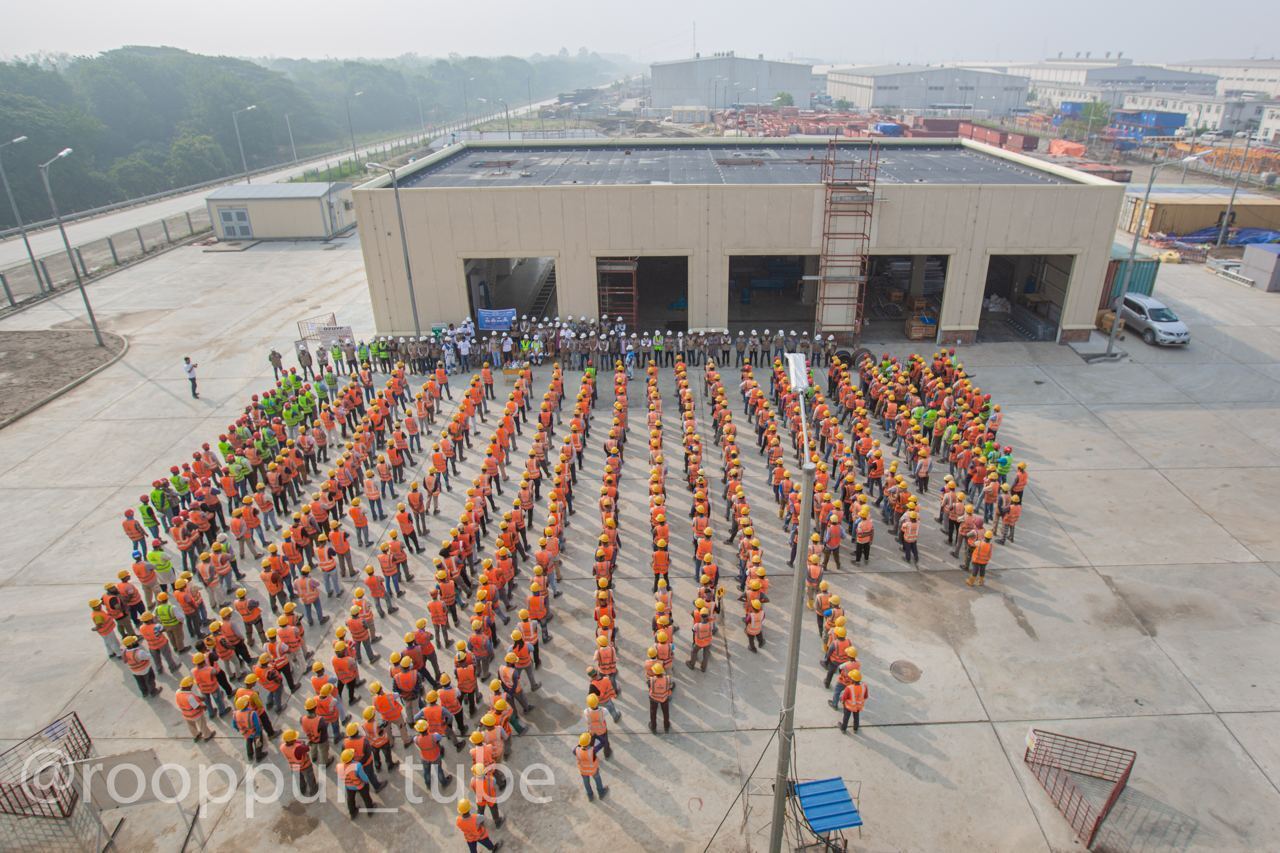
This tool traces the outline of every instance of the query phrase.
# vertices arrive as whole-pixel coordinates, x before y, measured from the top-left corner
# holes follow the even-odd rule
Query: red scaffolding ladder
[[[638,315],[638,286],[637,281],[638,257],[626,258],[597,258],[598,294],[599,309],[601,316],[614,320],[621,316],[629,329],[637,329]]]
[[[830,139],[821,173],[825,195],[823,232],[819,268],[819,286],[817,320],[819,334],[833,334],[841,344],[854,344],[862,330],[879,149],[873,142],[865,149],[865,156],[839,158],[840,149],[859,151],[864,149],[839,145],[835,139]]]

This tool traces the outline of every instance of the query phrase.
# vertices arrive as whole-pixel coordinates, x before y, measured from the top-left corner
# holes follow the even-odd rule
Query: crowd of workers
[[[334,354],[308,383],[309,365],[285,369],[273,351],[276,385],[254,396],[224,433],[158,478],[122,518],[132,563],[90,603],[93,629],[132,673],[143,697],[159,695],[158,674],[178,680],[173,700],[196,741],[214,737],[210,719],[228,715],[250,762],[262,761],[273,739],[304,794],[316,790],[315,766],[332,763],[353,820],[388,783],[379,774],[397,767],[395,741],[421,761],[426,785],[454,783],[444,770],[447,745],[466,757],[472,778],[459,786],[456,825],[471,848],[493,846],[487,826],[500,827],[498,765],[507,759],[526,722],[564,573],[562,554],[598,403],[597,370],[588,364],[575,395],[566,396],[562,364],[550,365],[540,400],[528,361],[511,371],[511,388],[500,401],[491,361],[468,377],[436,364],[356,349],[356,363]],[[868,564],[878,523],[914,565],[934,458],[947,466],[936,517],[970,585],[983,586],[995,544],[1014,537],[1028,472],[997,439],[1003,413],[968,377],[953,352],[850,364],[826,359],[826,384],[794,389],[779,354],[743,348],[737,392],[790,546],[790,565],[799,557],[823,648],[821,668],[843,731],[858,724],[869,695],[844,609],[827,571],[845,552]],[[764,647],[769,580],[757,524],[774,524],[751,510],[733,397],[720,376],[727,363],[677,352],[673,362],[684,484],[688,491],[693,585],[687,668],[706,672],[720,626],[740,623],[749,653]],[[608,796],[599,766],[612,755],[608,724],[619,720],[620,669],[614,577],[622,547],[620,479],[629,429],[631,364],[612,352],[612,398],[603,430],[598,533],[592,551],[594,642],[580,733],[572,750],[588,799]],[[651,732],[669,732],[677,631],[672,551],[671,511],[660,359],[650,356],[643,370],[653,608],[643,669]],[[740,616],[728,619],[712,514],[717,499],[735,566]],[[815,464],[810,540],[802,542],[801,463]],[[719,461],[719,488],[710,478],[698,416],[701,393]],[[404,606],[421,614],[398,642],[379,633]],[[461,514],[437,528],[442,493],[462,491]],[[296,695],[294,728],[280,720]],[[609,339],[624,341],[627,331],[610,323]],[[385,536],[371,534],[372,523],[389,519]],[[767,388],[754,377],[757,364],[769,371]],[[391,650],[384,670],[378,648]]]

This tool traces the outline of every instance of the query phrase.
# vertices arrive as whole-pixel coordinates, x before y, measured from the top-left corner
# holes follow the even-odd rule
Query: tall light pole
[[[469,106],[469,97],[467,83],[474,80],[476,78],[464,76],[462,79],[462,83],[464,110],[464,118],[465,120],[464,129],[470,125]]]
[[[291,148],[292,158],[295,165],[298,161],[298,158],[290,121],[290,113],[285,114],[286,127]]]
[[[358,162],[358,155],[354,135],[354,130],[350,108],[352,100],[363,95],[364,91],[357,91],[345,99],[346,118],[348,122],[351,147],[354,162]]]
[[[426,123],[420,94],[415,94],[419,115],[421,132],[424,137],[426,134]]]
[[[1128,292],[1133,277],[1136,254],[1155,177],[1161,168],[1176,162],[1186,163],[1199,159],[1203,154],[1194,154],[1176,161],[1165,161],[1153,164],[1134,226],[1134,234],[1127,262],[1122,290],[1111,306],[1115,315],[1108,338],[1106,355],[1112,355],[1119,328],[1119,313],[1124,297]]]
[[[1238,190],[1247,162],[1248,154],[1253,133],[1246,131],[1246,139],[1240,165],[1233,182],[1232,189],[1216,242],[1216,246],[1221,247],[1225,240]]]
[[[378,170],[390,175],[395,201],[398,223],[402,246],[402,251],[412,316],[416,337],[421,337],[421,329],[417,307],[411,268],[407,236],[398,188],[397,169],[369,161],[365,168],[372,170]]]
[[[18,227],[34,273],[38,289],[43,290],[52,289],[51,281],[46,286],[28,238],[26,227],[20,213],[3,168],[3,159],[0,155],[0,180],[3,184],[13,215]],[[9,146],[27,141],[29,137],[22,135],[0,144],[0,151]]]
[[[55,162],[72,154],[73,149],[68,147],[63,149],[52,158],[38,167],[51,209],[64,244],[65,251],[85,306],[88,318],[96,339],[97,345],[101,347],[105,345],[88,297],[83,281],[51,189],[48,173],[49,167]],[[49,288],[52,289],[52,281]]]
[[[506,101],[502,99],[498,99],[498,102],[503,104],[508,140],[512,140],[512,134],[510,112],[510,108]]]
[[[794,712],[800,650],[804,623],[804,579],[807,575],[807,565],[802,563],[793,578],[791,618],[786,673],[783,683],[784,693],[780,715],[778,756],[775,772],[769,849],[770,853],[780,853],[782,844],[786,803],[790,792],[789,771],[794,733]],[[796,354],[787,354],[787,365],[792,388],[799,394],[802,432],[801,437],[802,487],[799,542],[808,542],[812,529],[815,465],[809,455],[806,411],[804,401],[808,382],[803,357]]]
[[[239,152],[242,160],[242,169],[247,183],[251,183],[250,175],[247,166],[247,162],[238,124],[238,115],[247,112],[252,111],[256,109],[256,105],[248,105],[250,106],[233,111],[232,115]]]

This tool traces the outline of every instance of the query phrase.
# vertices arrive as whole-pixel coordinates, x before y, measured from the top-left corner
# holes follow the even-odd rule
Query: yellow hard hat
[[[340,755],[340,762],[344,764],[350,763],[355,757],[355,751],[352,749],[344,749]]]
[[[580,747],[586,747],[590,745],[593,739],[591,734],[584,732],[579,737],[578,742]]]

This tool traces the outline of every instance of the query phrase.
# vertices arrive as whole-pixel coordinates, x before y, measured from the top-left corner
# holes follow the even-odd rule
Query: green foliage
[[[840,98],[835,101],[833,105],[838,111],[845,112],[849,111],[852,105],[846,98]]]
[[[785,107],[795,106],[794,96],[788,92],[779,92],[773,99],[774,106]]]
[[[231,113],[252,104],[257,109],[239,114],[240,135],[250,170],[291,160],[285,117],[288,113],[300,156],[338,149],[348,144],[347,103],[356,138],[366,140],[419,129],[421,120],[431,125],[495,109],[500,98],[515,107],[581,87],[603,84],[619,75],[615,62],[585,51],[557,56],[434,59],[411,55],[384,60],[252,60],[196,54],[168,47],[130,46],[53,65],[22,61],[0,62],[0,139],[28,135],[29,142],[5,148],[2,156],[20,208],[28,222],[46,218],[50,213],[34,166],[68,145],[75,153],[51,170],[60,209],[70,212],[239,173],[241,162]],[[14,225],[8,205],[0,205],[0,229]]]

